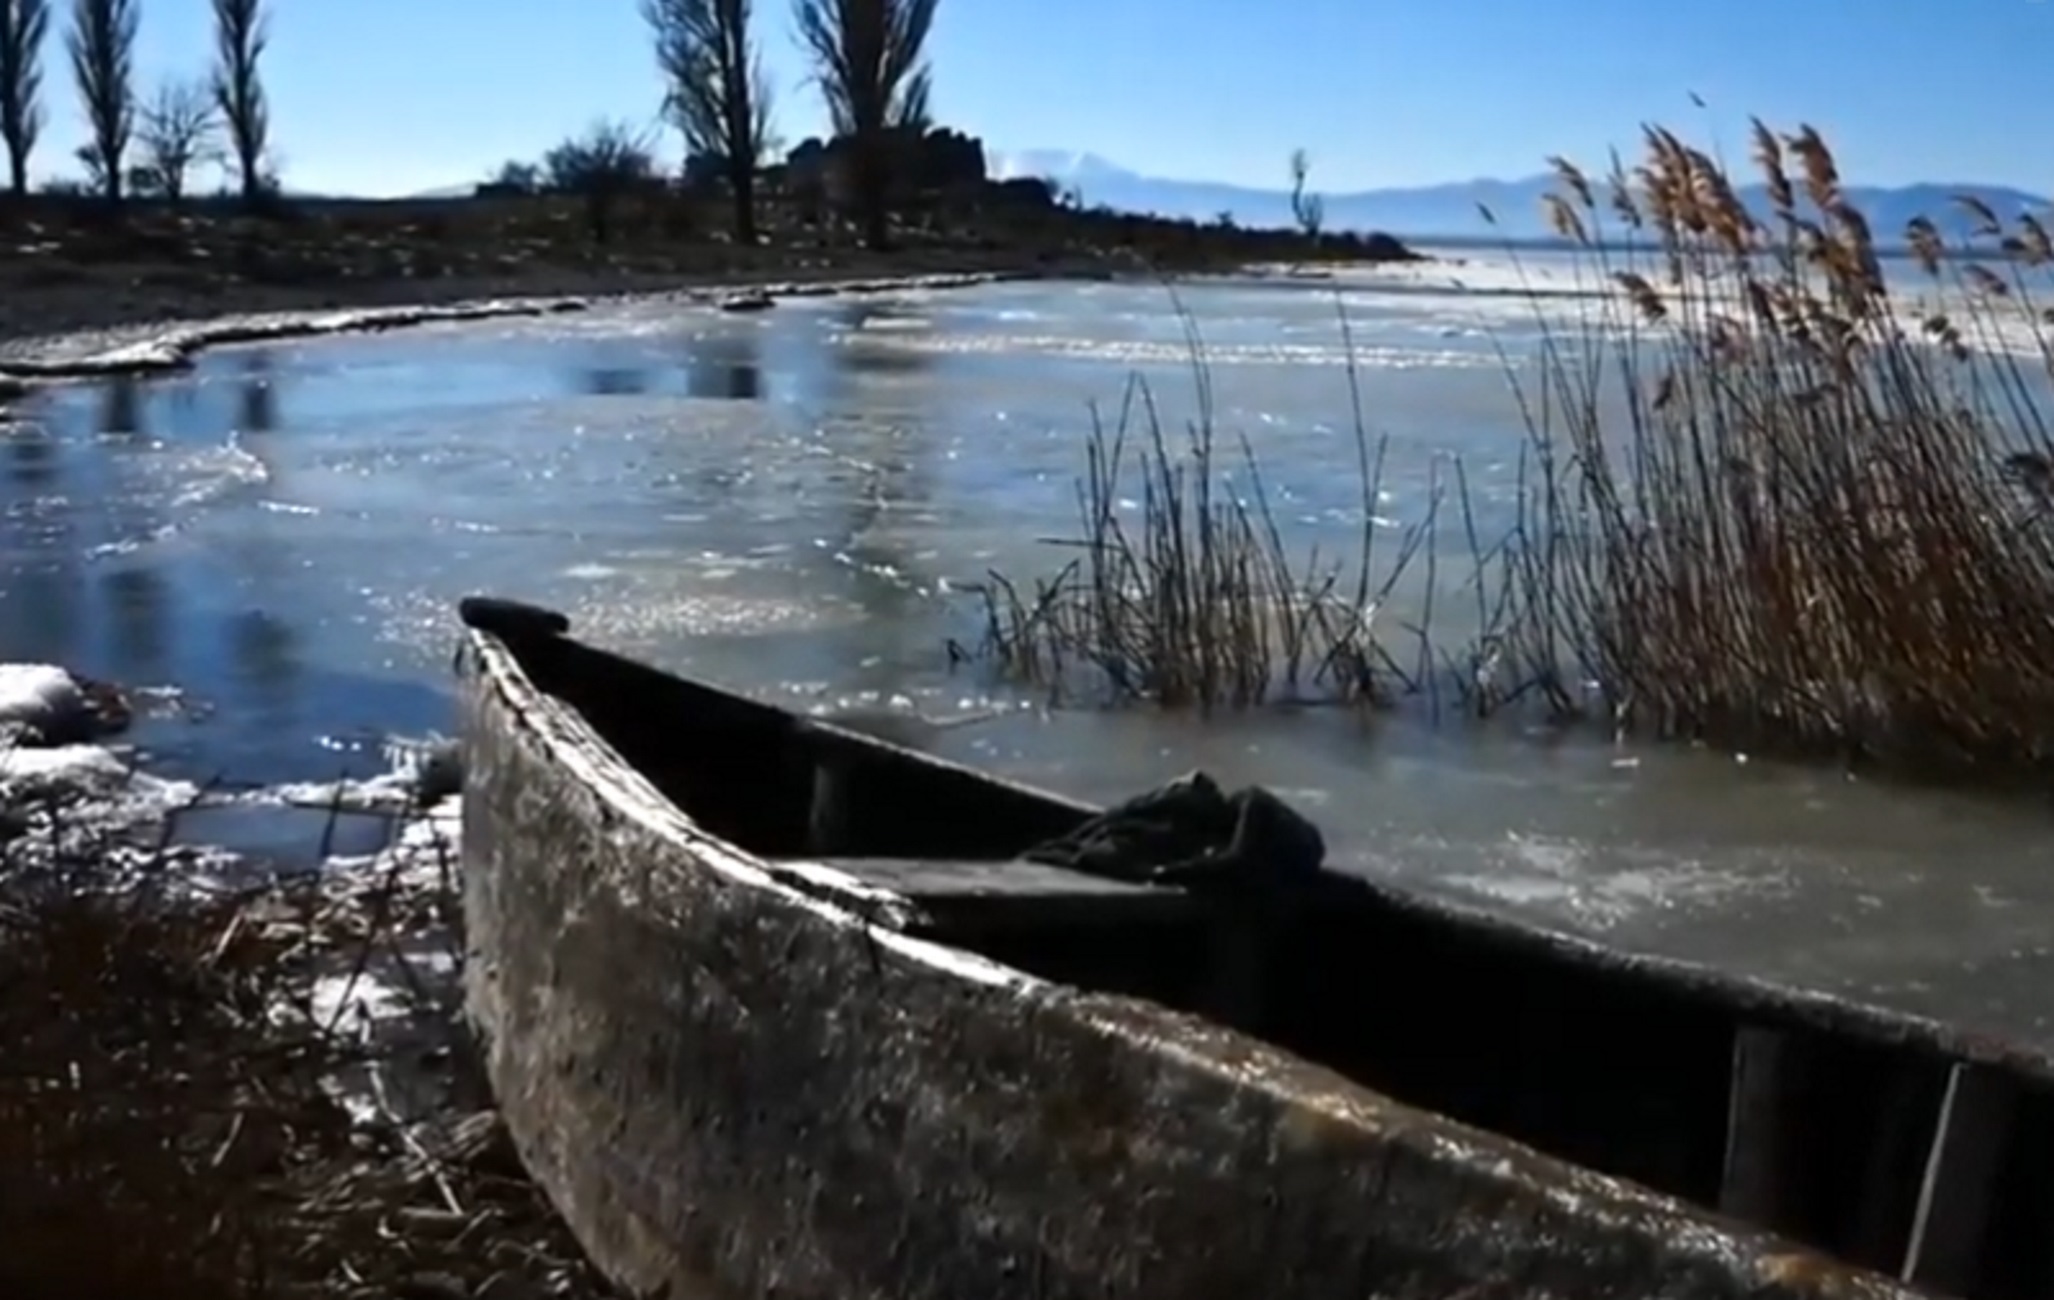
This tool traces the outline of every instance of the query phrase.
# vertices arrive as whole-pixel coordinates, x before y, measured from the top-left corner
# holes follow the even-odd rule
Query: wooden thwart
[[[1246,1032],[1259,1032],[1266,1008],[1271,947],[1276,940],[1259,912],[1211,906],[1181,889],[1130,882],[1025,860],[992,861],[829,857],[808,861],[902,896],[932,915],[946,934],[959,939],[1024,932],[1085,932],[1112,926],[1164,929],[1182,927],[1201,933],[1209,958],[1208,974],[1197,1000],[1206,1014]]]
[[[1189,924],[1201,915],[1197,902],[1183,891],[1089,875],[1052,865],[1022,860],[949,860],[854,857],[824,857],[809,861],[903,896],[955,921],[977,921],[994,925]]]
[[[1972,1293],[1980,1283],[1980,1266],[2012,1129],[2018,1086],[1995,1069],[1959,1062],[1949,1068],[1944,1093],[1935,1108],[1929,1084],[1920,1102],[1909,1070],[1884,1091],[1865,1176],[1851,1190],[1858,1197],[1849,1252],[1921,1286],[1958,1294]],[[1821,1101],[1807,1098],[1807,1072],[1818,1067],[1814,1042],[1801,1032],[1747,1025],[1735,1035],[1729,1102],[1728,1135],[1719,1209],[1770,1231],[1795,1231],[1808,1209],[1803,1203],[1822,1152],[1806,1147],[1805,1132]],[[1920,1172],[1908,1234],[1900,1217],[1912,1191],[1901,1173],[1886,1187],[1887,1169],[1904,1167],[1877,1154],[1907,1140],[1925,1157],[1908,1162]]]
[[[1903,1269],[1904,1280],[1945,1291],[1966,1292],[1978,1284],[1978,1268],[2011,1125],[2016,1093],[2015,1084],[1989,1068],[1964,1063],[1953,1066],[1936,1124]]]

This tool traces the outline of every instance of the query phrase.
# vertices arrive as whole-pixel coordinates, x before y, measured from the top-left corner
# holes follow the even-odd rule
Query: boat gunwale
[[[610,812],[683,849],[689,864],[803,912],[815,922],[851,931],[941,979],[960,979],[1037,1002],[1039,1011],[1069,1018],[1089,1033],[1194,1069],[1231,1089],[1252,1088],[1306,1121],[1355,1131],[1374,1143],[1404,1148],[1435,1165],[1450,1166],[1510,1197],[1537,1197],[1551,1210],[1602,1233],[1620,1233],[1776,1293],[1880,1298],[1921,1296],[1919,1289],[1642,1184],[1573,1163],[1514,1139],[1390,1097],[1272,1043],[1149,1000],[1060,984],[950,944],[903,932],[884,900],[912,906],[902,895],[872,887],[830,869],[767,861],[704,829],[621,754],[574,706],[542,689],[528,674],[515,647],[483,629],[467,629],[472,670],[495,708],[539,739],[545,754]],[[1446,918],[1454,909],[1419,903],[1365,880],[1379,894]],[[914,751],[921,762],[956,766]],[[882,744],[857,733],[847,733],[857,743]],[[615,654],[579,640],[580,647]]]
[[[578,710],[536,686],[520,663],[518,654],[487,632],[468,632],[479,675],[490,682],[512,718],[532,729],[558,761],[617,813],[686,850],[700,864],[739,886],[758,889],[831,923],[865,929],[871,940],[983,984],[1027,990],[1050,982],[966,950],[908,933],[907,926],[921,919],[921,908],[899,893],[867,884],[844,872],[810,862],[772,862],[704,829],[620,754]]]

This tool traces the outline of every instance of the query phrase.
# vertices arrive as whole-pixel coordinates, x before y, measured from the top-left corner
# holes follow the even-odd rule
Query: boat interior
[[[1275,892],[1225,897],[1104,879],[1018,861],[1024,850],[1074,828],[1094,810],[710,688],[563,636],[518,637],[509,643],[535,687],[572,709],[703,829],[770,863],[820,863],[906,895],[930,935],[1047,979],[1146,999],[1212,1017],[1391,1096],[1776,1232],[1861,1266],[1975,1300],[2048,1295],[2054,1277],[2054,1090],[2027,1069],[1977,1062],[1929,1028],[1825,1013],[1817,1002],[1648,965],[1524,928],[1465,914],[1335,871]],[[822,843],[817,808],[824,771],[843,803],[830,843]]]

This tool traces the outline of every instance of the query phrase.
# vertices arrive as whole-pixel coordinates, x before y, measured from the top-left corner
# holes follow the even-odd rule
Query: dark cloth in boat
[[[1324,862],[1324,840],[1318,828],[1265,788],[1250,786],[1228,796],[1207,773],[1193,772],[1111,808],[1064,835],[1027,850],[1025,859],[1085,873],[1145,883],[1196,887],[1274,884],[1315,874]]]

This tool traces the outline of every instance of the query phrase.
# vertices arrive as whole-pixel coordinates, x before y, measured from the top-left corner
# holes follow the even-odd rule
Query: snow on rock
[[[436,805],[461,791],[463,784],[463,765],[460,742],[433,734],[423,738],[389,737],[382,748],[389,769],[368,778],[346,778],[330,781],[280,783],[252,790],[237,797],[236,802],[277,805],[349,813],[400,816]]]
[[[88,744],[69,744],[46,748],[16,748],[0,753],[0,789],[14,793],[76,791],[83,795],[111,791],[127,781],[132,769],[111,750]]]
[[[26,663],[0,663],[0,723],[36,729],[37,735],[74,734],[84,730],[90,714],[82,686],[67,670],[53,665]]]
[[[41,748],[18,747],[0,751],[0,805],[13,807],[38,798],[59,800],[73,804],[101,803],[121,806],[111,811],[144,811],[161,814],[198,798],[198,789],[189,783],[158,778],[136,770],[131,763],[110,749],[95,745],[77,743]]]
[[[196,786],[141,773],[116,752],[96,745],[74,744],[53,747],[0,749],[0,852],[7,870],[37,874],[52,872],[75,888],[120,888],[144,878],[162,878],[168,866],[181,875],[218,865],[203,849],[165,849],[162,834],[169,819],[200,797]]]
[[[366,778],[344,778],[332,781],[292,782],[263,787],[238,795],[235,801],[248,804],[274,805],[313,810],[332,810],[339,813],[400,816],[417,803],[415,788],[405,775],[393,771]]]
[[[388,741],[388,770],[363,778],[234,788],[167,779],[139,769],[129,752],[91,743],[39,744],[42,728],[73,709],[92,709],[91,686],[61,669],[42,665],[0,664],[0,851],[12,866],[58,869],[113,889],[147,877],[167,891],[167,897],[259,887],[266,881],[332,876],[340,890],[366,871],[383,878],[399,853],[421,861],[430,875],[409,872],[409,881],[447,883],[452,866],[447,853],[429,856],[431,843],[448,841],[454,830],[453,798],[463,783],[458,743],[439,736]],[[335,822],[315,823],[303,846],[291,841],[291,823],[247,822],[235,810],[305,809],[371,819],[385,828],[360,828],[342,835],[345,841],[386,845],[376,861],[332,855],[329,845]]]
[[[90,740],[122,729],[129,720],[129,706],[117,689],[48,663],[0,663],[0,730],[11,731],[22,744],[63,745]]]

